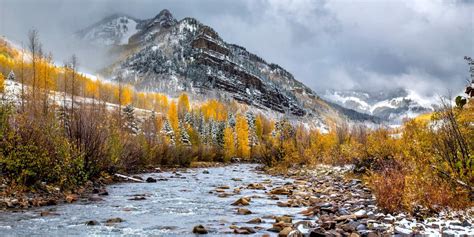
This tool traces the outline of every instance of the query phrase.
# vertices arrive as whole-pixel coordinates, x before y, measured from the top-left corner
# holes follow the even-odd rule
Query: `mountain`
[[[76,36],[84,40],[94,44],[101,45],[123,45],[128,44],[128,41],[131,36],[137,33],[137,26],[141,21],[135,18],[126,15],[120,14],[115,14],[107,17],[91,26],[77,32],[76,31]]]
[[[317,126],[326,126],[329,119],[333,121],[347,118],[357,120],[371,120],[373,117],[332,105],[323,100],[311,89],[295,79],[293,75],[277,64],[269,63],[260,57],[248,51],[243,47],[224,41],[215,30],[193,18],[187,18],[177,21],[168,10],[163,10],[152,19],[142,20],[128,18],[129,25],[132,20],[137,23],[135,28],[136,32],[128,38],[128,44],[123,44],[126,40],[122,38],[131,34],[130,28],[126,33],[122,33],[123,26],[115,26],[118,18],[123,20],[123,16],[108,17],[101,21],[81,31],[79,35],[83,39],[94,43],[104,41],[104,46],[113,46],[115,51],[120,51],[121,55],[114,64],[102,71],[107,77],[133,84],[138,90],[164,92],[172,95],[186,91],[198,97],[215,97],[225,100],[233,99],[258,109],[274,112],[292,117],[309,119]]]
[[[396,88],[396,89],[371,92],[359,90],[348,90],[344,91],[328,90],[323,94],[323,97],[332,102],[346,108],[350,108],[358,112],[372,115],[392,124],[401,124],[404,118],[411,118],[424,113],[432,112],[434,109],[433,105],[436,102],[431,98],[424,98],[413,91],[402,88]]]

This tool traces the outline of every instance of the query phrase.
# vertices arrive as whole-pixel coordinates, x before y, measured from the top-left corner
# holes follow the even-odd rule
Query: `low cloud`
[[[92,69],[106,59],[97,54],[91,54],[78,45],[71,36],[74,32],[91,24],[112,13],[121,12],[143,19],[152,17],[166,7],[178,18],[193,17],[216,29],[227,42],[239,44],[270,62],[279,64],[295,75],[295,77],[317,91],[328,89],[371,89],[375,90],[399,86],[411,88],[428,95],[461,90],[468,75],[466,64],[462,58],[466,55],[474,56],[474,31],[473,20],[474,4],[468,1],[405,0],[395,1],[362,1],[350,4],[342,0],[329,0],[325,1],[305,0],[282,1],[276,0],[202,0],[198,1],[170,0],[159,1],[151,0],[132,1],[122,0],[72,0],[68,1],[50,0],[37,1],[29,0],[1,0],[0,5],[0,33],[18,42],[25,41],[28,29],[35,28],[39,30],[46,50],[52,51],[58,60],[63,60],[75,51],[84,62],[83,68]]]

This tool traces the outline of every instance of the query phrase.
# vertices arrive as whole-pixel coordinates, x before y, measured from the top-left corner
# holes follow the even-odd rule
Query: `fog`
[[[159,0],[141,0],[137,1],[119,0],[71,0],[67,1],[51,0],[0,0],[0,34],[17,43],[26,42],[27,30],[38,29],[45,51],[51,51],[58,62],[62,62],[75,52],[78,56],[82,70],[91,72],[101,67],[111,60],[100,49],[91,47],[74,39],[73,33],[86,27],[113,13],[124,13],[140,19],[151,18],[166,7],[179,20],[185,17],[193,17],[215,29],[227,42],[241,45],[270,62],[277,63],[292,73],[298,79],[317,91],[328,89],[358,89],[375,90],[397,87],[406,87],[427,95],[462,90],[468,75],[468,68],[463,59],[464,55],[474,56],[474,1],[399,0],[373,1],[368,0],[350,4],[344,0],[313,1],[309,0],[280,1],[276,0]]]

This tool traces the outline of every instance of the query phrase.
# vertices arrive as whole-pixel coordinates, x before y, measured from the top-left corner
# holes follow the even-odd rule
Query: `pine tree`
[[[10,72],[7,77],[7,80],[14,81],[16,80],[16,77],[13,71],[10,71]]]
[[[246,115],[246,119],[248,124],[249,132],[249,145],[252,147],[256,145],[258,141],[256,133],[256,127],[255,125],[256,119],[254,114],[250,112],[247,112]]]
[[[180,139],[181,143],[182,144],[186,146],[191,146],[192,144],[190,140],[190,137],[185,127],[181,121],[179,124]]]
[[[172,145],[175,145],[175,134],[172,127],[167,119],[165,119],[161,132],[163,135],[167,137]]]
[[[137,134],[139,132],[139,128],[134,114],[134,107],[130,104],[123,108],[123,114],[124,128],[133,134]]]

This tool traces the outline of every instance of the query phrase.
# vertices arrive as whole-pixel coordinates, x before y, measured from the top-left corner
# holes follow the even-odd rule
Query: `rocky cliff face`
[[[338,118],[351,117],[354,113],[347,113],[328,104],[317,96],[312,90],[295,79],[292,74],[276,64],[268,63],[258,56],[249,52],[243,47],[225,42],[216,31],[193,18],[185,18],[179,21],[173,18],[169,11],[163,10],[154,18],[147,20],[138,20],[136,33],[130,37],[127,46],[121,46],[125,55],[109,68],[108,72],[112,78],[120,77],[141,90],[174,93],[185,91],[206,96],[212,95],[224,99],[233,99],[260,109],[276,111],[280,113],[298,117],[310,117],[322,122],[324,117]]]

